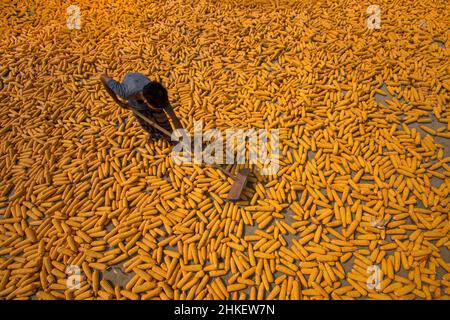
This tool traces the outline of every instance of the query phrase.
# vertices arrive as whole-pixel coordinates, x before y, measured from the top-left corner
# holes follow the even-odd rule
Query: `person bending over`
[[[181,129],[182,127],[171,106],[169,101],[167,91],[162,84],[156,81],[152,81],[144,75],[140,73],[127,73],[121,83],[104,74],[100,74],[100,79],[111,96],[121,107],[133,111],[135,117],[139,124],[148,134],[147,141],[157,140],[162,137],[170,141],[166,135],[150,125],[134,113],[136,111],[150,119],[169,132],[173,132],[169,119],[171,119],[175,129]],[[121,101],[118,97],[126,100],[127,102]]]

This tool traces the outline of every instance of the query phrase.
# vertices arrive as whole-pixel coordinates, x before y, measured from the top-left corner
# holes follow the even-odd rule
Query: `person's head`
[[[155,108],[164,108],[169,104],[168,95],[167,91],[162,84],[156,81],[152,81],[149,83],[144,87],[142,92],[143,96],[148,104]]]

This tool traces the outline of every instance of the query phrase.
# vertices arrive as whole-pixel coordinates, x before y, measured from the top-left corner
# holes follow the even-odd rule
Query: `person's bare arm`
[[[104,73],[100,75],[100,79],[102,83],[106,90],[117,104],[123,108],[128,109],[132,108],[131,107],[128,103],[125,103],[120,100],[119,99],[116,94],[108,85],[108,81],[113,80],[112,78],[111,78]]]
[[[109,80],[112,80],[112,78],[107,75],[108,74],[103,73],[101,74],[100,75],[100,80],[104,83],[106,84]]]

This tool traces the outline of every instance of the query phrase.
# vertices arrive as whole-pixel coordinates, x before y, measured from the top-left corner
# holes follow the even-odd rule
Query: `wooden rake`
[[[216,169],[220,170],[234,181],[230,190],[228,194],[227,199],[231,201],[237,201],[240,199],[242,192],[246,185],[250,171],[248,168],[244,168],[239,171],[237,175],[234,175],[230,172],[224,168],[218,165],[212,164],[208,165]],[[127,103],[120,101],[114,93],[106,84],[102,82],[106,90],[112,98],[120,107],[125,108],[132,111],[134,115],[138,116],[144,121],[159,131],[164,134],[170,139],[173,134],[156,123],[138,111],[131,108]],[[171,120],[176,129],[181,129],[183,128],[180,121],[173,110],[170,105],[166,108],[164,110]]]

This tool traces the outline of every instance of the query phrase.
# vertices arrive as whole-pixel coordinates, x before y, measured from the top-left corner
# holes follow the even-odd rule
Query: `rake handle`
[[[172,134],[168,131],[157,124],[151,120],[147,117],[140,113],[139,111],[133,110],[133,113],[138,116],[150,125],[157,129],[163,133],[170,138]]]

